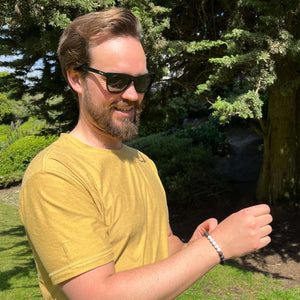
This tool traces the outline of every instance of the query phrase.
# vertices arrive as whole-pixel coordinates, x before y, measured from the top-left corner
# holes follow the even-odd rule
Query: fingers
[[[262,215],[255,218],[256,223],[258,227],[261,227],[271,223],[273,221],[273,217],[269,214],[264,214],[266,215]]]
[[[264,237],[268,235],[272,232],[272,227],[269,225],[267,225],[265,226],[261,228],[260,227],[259,233],[261,237]]]
[[[272,231],[272,229],[271,225],[269,225],[273,220],[273,218],[270,213],[270,209],[268,205],[262,204],[264,205],[258,205],[251,207],[245,209],[244,212],[248,217],[250,217],[249,229],[253,236],[257,236],[257,242],[254,242],[256,245],[253,250],[257,250],[263,247],[264,247],[271,242],[271,238],[269,236]]]
[[[245,213],[248,214],[252,215],[256,217],[266,214],[269,214],[270,212],[270,207],[268,205],[264,204],[258,204],[260,205],[255,205],[244,209]]]
[[[266,246],[271,242],[271,238],[268,236],[266,236],[260,239],[260,244],[258,248],[259,249],[260,249]]]
[[[273,219],[271,215],[269,206],[264,204],[260,204],[243,209],[231,215],[221,222],[219,226],[211,233],[221,249],[226,258],[238,257],[257,250],[266,246],[272,241],[269,235],[272,231],[272,227],[270,225]]]

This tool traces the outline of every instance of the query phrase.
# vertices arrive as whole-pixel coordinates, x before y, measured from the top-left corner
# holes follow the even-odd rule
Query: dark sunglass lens
[[[125,74],[112,74],[108,77],[107,78],[107,88],[109,92],[113,93],[117,93],[122,91],[125,90],[130,82],[130,76],[129,76]]]
[[[137,92],[141,93],[145,93],[148,89],[150,85],[151,84],[152,78],[150,74],[145,74],[140,76],[135,79],[135,88]]]

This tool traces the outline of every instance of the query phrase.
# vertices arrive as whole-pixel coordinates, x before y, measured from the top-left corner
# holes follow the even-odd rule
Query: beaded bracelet
[[[211,236],[208,232],[204,232],[205,237],[207,237],[207,238],[213,246],[218,253],[220,257],[220,262],[223,266],[225,263],[225,259],[223,254],[219,246],[218,245]]]

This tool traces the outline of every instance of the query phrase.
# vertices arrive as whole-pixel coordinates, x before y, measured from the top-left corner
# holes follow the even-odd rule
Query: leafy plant
[[[51,143],[58,138],[55,136],[43,137],[45,136],[26,136],[26,137],[19,139],[9,146],[0,152],[0,187],[6,187],[13,184],[20,182],[27,167],[29,163],[34,157],[37,154]]]
[[[10,126],[10,130],[7,130],[6,135],[6,141],[7,145],[11,145],[12,144],[17,140],[26,136],[40,134],[42,130],[46,127],[46,122],[42,120],[39,120],[35,117],[31,117],[27,122],[23,123],[19,120],[15,122],[11,122]]]
[[[227,138],[225,133],[221,130],[219,125],[216,120],[211,118],[210,121],[200,125],[198,118],[190,122],[186,120],[183,126],[183,128],[175,131],[175,135],[179,137],[184,137],[193,139],[193,144],[204,148],[210,151],[215,154],[222,155],[226,155],[229,151],[229,142]]]
[[[148,105],[147,104],[143,113],[140,129],[140,136],[147,136],[154,133],[165,131],[175,127],[177,128],[181,127],[185,119],[192,119],[209,115],[206,101],[192,93],[185,91],[180,92],[173,90],[173,86],[169,85],[168,88],[161,89],[160,94],[154,93],[151,98]],[[167,101],[163,99],[167,97]]]

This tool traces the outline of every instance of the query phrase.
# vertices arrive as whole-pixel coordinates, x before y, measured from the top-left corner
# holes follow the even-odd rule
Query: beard
[[[142,110],[141,106],[136,100],[135,102],[123,100],[123,99],[111,103],[108,107],[104,107],[101,103],[95,103],[92,99],[91,95],[87,87],[85,87],[85,94],[86,96],[83,100],[83,107],[91,119],[92,123],[97,129],[106,134],[123,141],[127,141],[132,139],[138,135],[138,130],[140,122],[140,117]],[[112,116],[116,109],[115,107],[122,107],[131,106],[134,105],[134,113],[132,118],[119,118],[117,123],[113,120]]]

